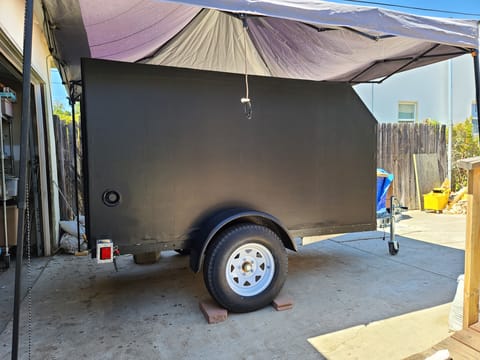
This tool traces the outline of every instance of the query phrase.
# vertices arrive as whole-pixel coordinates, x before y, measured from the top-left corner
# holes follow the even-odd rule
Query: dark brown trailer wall
[[[197,220],[212,209],[240,206],[269,213],[277,217],[295,236],[368,230],[375,229],[376,161],[376,122],[349,84],[294,80],[251,76],[249,80],[254,118],[247,120],[240,100],[245,94],[244,77],[240,75],[85,59],[82,64],[84,105],[83,124],[86,154],[85,165],[88,202],[87,206],[88,234],[92,246],[98,238],[110,238],[125,252],[144,252],[147,245],[172,248],[181,246]],[[102,194],[108,189],[117,191],[121,196],[120,205],[111,207],[103,203]]]

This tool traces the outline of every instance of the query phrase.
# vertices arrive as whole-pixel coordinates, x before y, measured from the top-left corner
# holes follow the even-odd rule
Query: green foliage
[[[456,165],[457,161],[461,159],[472,157],[480,155],[480,149],[478,136],[473,136],[473,129],[472,118],[470,117],[462,123],[458,123],[453,126],[452,133],[452,182],[453,190],[456,191],[467,185],[467,172]]]
[[[60,120],[68,124],[72,123],[72,118],[71,109],[67,110],[62,103],[54,103],[53,106],[53,113],[58,116],[59,116]],[[76,120],[80,119],[80,110],[79,103],[76,103],[75,110],[75,114]]]
[[[436,126],[440,126],[442,124],[438,121],[430,118],[426,118],[423,122],[424,124]]]

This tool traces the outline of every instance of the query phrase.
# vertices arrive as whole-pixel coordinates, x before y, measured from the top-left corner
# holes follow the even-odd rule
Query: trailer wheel
[[[390,256],[391,255],[393,256],[397,254],[399,250],[399,243],[397,242],[398,243],[393,242],[389,242],[388,244]]]
[[[256,310],[265,306],[272,302],[283,286],[287,275],[288,263],[286,251],[278,235],[267,227],[251,224],[240,224],[232,227],[220,234],[207,252],[203,268],[206,287],[214,299],[222,306],[232,312],[247,312]]]

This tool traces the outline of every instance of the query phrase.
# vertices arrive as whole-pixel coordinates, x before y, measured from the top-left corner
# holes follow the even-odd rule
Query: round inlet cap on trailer
[[[119,193],[117,191],[113,190],[107,190],[103,192],[102,199],[105,205],[111,207],[116,206],[120,203],[121,199],[121,197]]]

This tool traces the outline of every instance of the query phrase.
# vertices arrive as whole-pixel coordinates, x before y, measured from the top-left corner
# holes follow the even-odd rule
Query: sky
[[[432,16],[450,18],[458,18],[480,20],[480,0],[405,0],[350,0],[328,0],[328,1],[353,5],[357,5],[375,7],[380,7],[403,12],[412,13],[424,16]],[[421,10],[419,8],[436,10],[438,11],[429,11]],[[379,4],[388,4],[397,5],[391,7]],[[413,7],[411,8],[404,8],[406,7]]]
[[[432,16],[448,18],[455,18],[480,20],[480,0],[415,0],[349,0],[328,0],[333,2],[356,5],[387,8],[393,10],[427,16]],[[54,103],[57,102],[62,103],[67,110],[69,108],[66,91],[61,81],[58,71],[54,70],[52,73],[52,94]],[[394,6],[387,6],[382,4],[396,5]],[[420,9],[431,9],[429,11]]]
[[[68,96],[64,85],[62,85],[62,80],[59,73],[57,69],[52,69],[51,72],[51,85],[52,85],[51,89],[52,93],[53,103],[59,103],[63,105],[65,109],[70,109],[70,106],[66,96]]]

